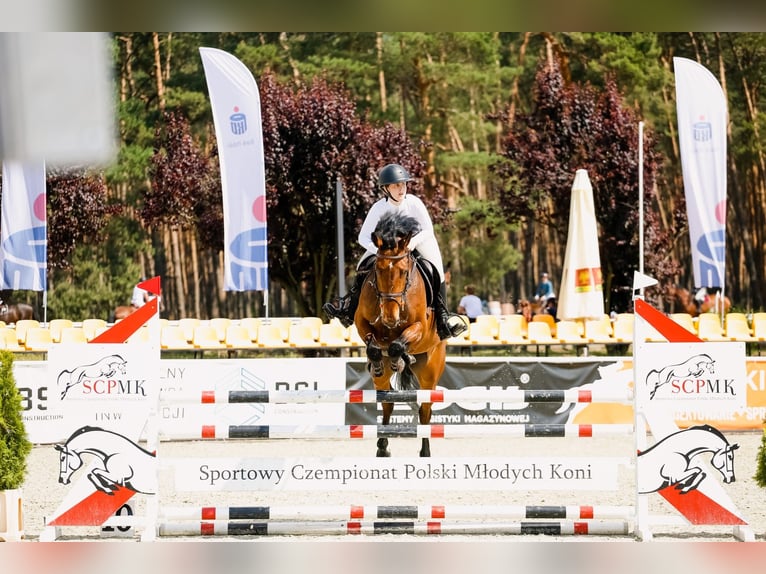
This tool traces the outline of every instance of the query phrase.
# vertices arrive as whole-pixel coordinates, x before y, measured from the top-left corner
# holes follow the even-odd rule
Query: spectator
[[[465,295],[460,299],[457,311],[459,314],[466,315],[469,319],[470,322],[475,322],[476,317],[483,314],[483,307],[481,299],[475,294],[475,287],[469,284],[465,286]]]
[[[525,299],[519,300],[517,313],[523,315],[528,322],[532,320],[533,316],[532,309],[530,302]]]
[[[551,315],[558,321],[556,317],[557,311],[557,302],[556,297],[552,295],[547,300],[545,304],[544,313]]]
[[[547,273],[545,271],[541,276],[541,280],[536,289],[534,299],[535,297],[535,301],[538,301],[542,307],[549,297],[554,296],[554,292],[552,283],[549,278]]]
[[[136,285],[133,290],[131,301],[131,305],[136,309],[144,305],[148,301],[150,297],[149,292]],[[146,280],[143,276],[138,283],[140,283]]]

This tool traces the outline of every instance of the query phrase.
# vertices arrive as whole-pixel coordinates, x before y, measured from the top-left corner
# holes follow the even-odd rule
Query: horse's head
[[[73,451],[66,445],[56,444],[55,449],[59,451],[59,459],[60,465],[58,482],[62,484],[69,484],[73,473],[81,467],[83,462],[79,454]]]
[[[724,483],[730,483],[735,481],[734,460],[734,451],[738,449],[740,445],[736,444],[726,444],[726,446],[715,452],[711,460],[711,464],[721,473]]]
[[[415,271],[413,258],[408,248],[411,237],[419,231],[419,224],[415,218],[394,214],[387,214],[381,218],[372,236],[373,241],[378,249],[374,268],[376,289],[379,308],[378,318],[386,328],[393,329],[400,325],[404,319],[408,293]]]

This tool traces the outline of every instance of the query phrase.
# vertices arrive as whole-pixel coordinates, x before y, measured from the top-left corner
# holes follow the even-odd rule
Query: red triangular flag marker
[[[159,275],[138,283],[137,286],[145,290],[154,295],[159,296],[161,295],[161,283]]]
[[[158,298],[155,297],[149,301],[126,318],[116,323],[108,329],[92,339],[89,343],[124,343],[133,334],[152,318],[158,308]]]

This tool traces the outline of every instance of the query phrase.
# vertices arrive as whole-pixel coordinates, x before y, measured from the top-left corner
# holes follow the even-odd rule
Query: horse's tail
[[[405,368],[401,370],[400,379],[400,388],[403,390],[418,390],[420,387],[419,381],[417,377],[408,363]]]

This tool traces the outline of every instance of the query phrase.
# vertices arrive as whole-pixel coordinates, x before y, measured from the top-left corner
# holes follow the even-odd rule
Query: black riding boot
[[[435,298],[434,305],[437,333],[442,340],[457,336],[465,331],[467,327],[463,321],[457,321],[451,326],[449,322],[451,316],[446,305],[446,284],[442,282]]]
[[[354,323],[354,318],[363,284],[369,272],[369,268],[362,264],[347,294],[331,302],[325,303],[322,308],[329,317],[339,319],[344,327],[348,327]]]

